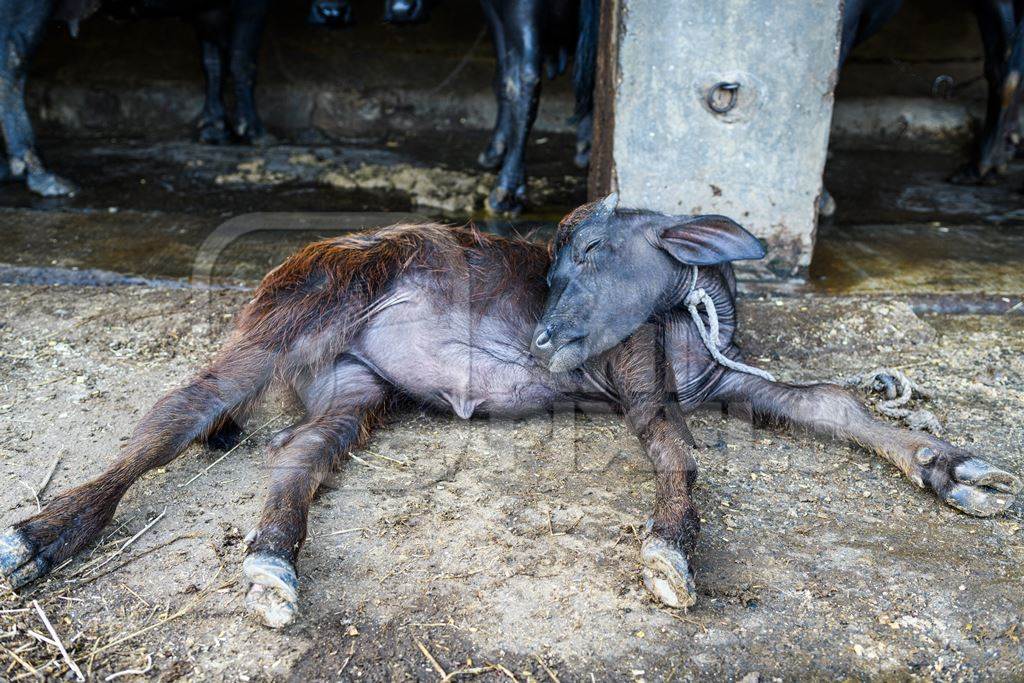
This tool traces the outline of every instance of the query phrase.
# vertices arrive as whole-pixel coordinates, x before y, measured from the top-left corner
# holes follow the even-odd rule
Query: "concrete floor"
[[[699,603],[686,614],[652,603],[639,582],[636,535],[653,497],[653,483],[635,440],[614,416],[559,415],[509,423],[470,421],[415,412],[398,415],[334,477],[318,498],[300,565],[302,616],[285,633],[270,632],[245,618],[239,570],[243,536],[260,510],[266,433],[289,420],[273,397],[249,427],[271,423],[226,459],[200,448],[142,480],[122,503],[105,542],[23,595],[1,594],[0,610],[24,610],[38,599],[78,663],[98,677],[153,665],[146,677],[201,680],[440,679],[424,650],[447,672],[486,667],[479,679],[545,680],[691,680],[785,679],[999,680],[1023,678],[1024,501],[994,520],[968,519],[915,488],[890,466],[854,447],[754,429],[708,410],[692,418],[701,472],[697,495],[704,531],[695,559]],[[422,215],[463,222],[482,197],[471,161],[482,136],[422,143],[413,138],[332,148],[210,149],[188,144],[50,143],[62,169],[89,189],[73,201],[43,201],[14,186],[0,188],[0,223],[0,523],[6,524],[36,509],[29,491],[60,460],[41,501],[103,468],[147,406],[209,359],[254,282],[298,245],[323,234]],[[841,207],[835,222],[821,228],[818,256],[806,283],[744,282],[742,322],[747,353],[786,380],[842,379],[878,366],[902,367],[931,394],[922,404],[940,416],[950,439],[1013,471],[1024,472],[1024,229],[1019,212],[1022,166],[999,188],[959,188],[942,182],[958,161],[950,155],[836,153],[827,180]],[[568,163],[571,138],[554,134],[531,149],[541,210],[515,223],[489,222],[494,231],[545,229],[583,197],[583,182]],[[0,612],[0,678],[27,672],[7,651],[54,676],[63,670],[56,652],[26,634],[43,628],[32,611]],[[163,519],[102,569],[89,568],[90,557],[102,560],[166,508]]]

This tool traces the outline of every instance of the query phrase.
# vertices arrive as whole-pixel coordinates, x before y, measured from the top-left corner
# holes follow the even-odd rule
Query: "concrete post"
[[[833,103],[840,41],[841,0],[806,0],[798,3],[727,0],[604,0],[590,191],[594,198],[617,189],[622,206],[648,208],[672,214],[720,213],[732,217],[768,243],[769,257],[754,269],[761,275],[799,277],[805,274],[812,254]]]

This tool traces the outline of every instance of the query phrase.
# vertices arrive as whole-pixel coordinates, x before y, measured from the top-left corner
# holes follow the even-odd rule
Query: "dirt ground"
[[[413,412],[396,416],[328,482],[311,511],[311,534],[300,556],[301,614],[283,633],[264,629],[243,612],[242,539],[257,517],[265,483],[263,447],[272,431],[293,419],[272,400],[249,424],[250,439],[227,456],[195,446],[171,466],[146,475],[125,498],[103,542],[21,595],[3,594],[0,616],[0,678],[30,678],[29,666],[56,677],[67,671],[57,651],[27,633],[47,633],[31,602],[37,601],[80,668],[96,680],[133,668],[156,680],[428,680],[461,671],[480,680],[638,680],[842,678],[1001,680],[1024,677],[1022,503],[997,519],[972,520],[916,489],[891,466],[853,447],[762,431],[709,409],[690,420],[700,445],[697,497],[704,529],[695,559],[699,603],[686,614],[653,603],[639,580],[638,533],[653,500],[653,483],[638,445],[616,416],[563,413],[521,421],[468,421]],[[144,409],[210,357],[246,292],[224,291],[0,286],[0,519],[5,525],[36,510],[33,494],[56,459],[57,467],[40,500],[97,472],[112,459]],[[1011,470],[1024,472],[1024,316],[917,316],[905,304],[876,298],[787,298],[744,301],[745,344],[751,356],[788,380],[839,379],[880,366],[900,366],[932,393],[924,405],[938,414],[952,440]],[[160,520],[117,554],[118,549],[160,514]]]

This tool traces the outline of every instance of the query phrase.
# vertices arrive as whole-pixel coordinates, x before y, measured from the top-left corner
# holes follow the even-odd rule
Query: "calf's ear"
[[[658,237],[658,245],[683,264],[696,266],[711,265],[730,261],[750,259],[762,259],[766,254],[766,250],[759,240],[729,217],[718,215],[705,215],[694,217],[676,225],[663,229]]]

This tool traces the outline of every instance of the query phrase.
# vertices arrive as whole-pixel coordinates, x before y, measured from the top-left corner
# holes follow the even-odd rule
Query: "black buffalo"
[[[1017,132],[1017,116],[1021,95],[1021,73],[1024,68],[1024,46],[1021,39],[1024,28],[1024,0],[970,0],[970,5],[976,17],[984,46],[984,72],[988,85],[986,118],[972,160],[951,179],[956,182],[984,182],[992,180],[1004,171],[1008,160],[1014,151]],[[895,15],[902,5],[902,0],[847,0],[844,10],[843,40],[841,50],[840,65],[844,64],[853,47],[874,34]]]
[[[597,49],[600,0],[480,0],[495,48],[497,66],[494,81],[494,89],[498,107],[496,122],[489,144],[479,157],[479,164],[487,169],[499,169],[497,181],[488,199],[489,209],[505,213],[515,213],[522,209],[526,198],[525,147],[536,116],[543,72],[552,78],[566,70],[570,55],[574,55],[573,77],[576,103],[574,119],[577,129],[576,164],[582,168],[588,164],[592,125],[594,76]],[[385,20],[396,23],[412,23],[424,21],[438,0],[385,0]]]
[[[77,191],[76,185],[47,170],[41,159],[25,103],[25,88],[30,61],[42,38],[46,23],[51,20],[67,22],[75,35],[80,22],[101,11],[122,18],[137,16],[181,16],[194,24],[200,40],[206,84],[206,100],[198,122],[198,137],[201,142],[220,144],[234,140],[246,143],[257,143],[265,140],[266,133],[258,115],[254,95],[257,57],[270,0],[0,0],[0,121],[6,143],[7,164],[0,163],[0,179],[24,180],[31,191],[44,196],[70,196]],[[227,79],[232,83],[235,105],[234,116],[228,116],[222,96]]]

